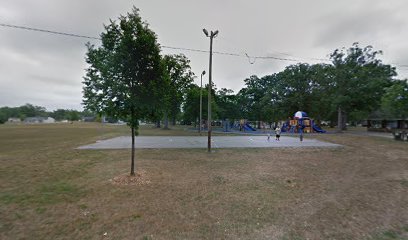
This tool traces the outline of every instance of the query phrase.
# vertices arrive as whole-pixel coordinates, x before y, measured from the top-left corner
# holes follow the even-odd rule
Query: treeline
[[[232,90],[224,89],[214,91],[213,118],[224,119],[246,119],[271,122],[287,119],[297,111],[304,111],[317,120],[328,120],[335,124],[340,121],[344,127],[346,122],[365,120],[373,111],[379,111],[386,116],[404,118],[408,116],[408,81],[395,79],[396,69],[388,64],[384,64],[378,57],[381,51],[374,51],[371,46],[362,48],[356,43],[349,49],[335,50],[330,56],[332,64],[315,64],[311,65],[303,63],[287,66],[283,71],[262,77],[252,76],[244,80],[246,85],[235,95]],[[183,114],[183,120],[194,122],[199,118],[199,97],[200,87],[192,85],[186,95]],[[203,104],[203,118],[206,119],[206,104]],[[206,103],[207,89],[203,89],[205,102]]]
[[[232,90],[223,88],[218,90],[214,85],[212,89],[212,119],[247,119],[256,121],[273,122],[286,119],[299,110],[305,111],[317,121],[324,120],[337,124],[341,113],[343,123],[364,120],[374,111],[380,112],[385,116],[396,118],[408,118],[408,81],[395,79],[396,73],[393,67],[383,63],[378,58],[379,51],[375,51],[369,46],[361,49],[357,43],[348,49],[336,50],[331,54],[332,64],[315,64],[311,65],[303,63],[287,66],[283,71],[261,77],[254,75],[244,80],[246,86],[235,94]],[[147,121],[156,122],[159,127],[161,121],[167,128],[169,122],[173,125],[178,121],[198,124],[200,113],[200,92],[202,96],[202,112],[203,120],[207,119],[208,95],[208,84],[201,88],[193,83],[194,75],[191,71],[188,59],[183,55],[167,55],[162,58],[168,70],[168,77],[171,81],[167,88],[167,94],[163,95],[165,105],[143,119]],[[0,107],[0,123],[4,123],[10,118],[18,118],[23,121],[26,117],[51,117],[58,121],[64,120],[75,121],[88,117],[98,115],[89,111],[81,111],[66,109],[60,109],[50,112],[43,107],[28,104],[18,107]]]
[[[83,84],[83,105],[87,110],[125,121],[130,127],[132,139],[131,164],[131,175],[134,175],[135,137],[138,133],[140,120],[155,121],[159,127],[162,119],[166,129],[170,120],[174,125],[179,118],[185,121],[199,122],[201,93],[203,100],[203,119],[206,119],[207,100],[210,93],[193,83],[194,75],[191,70],[190,61],[183,55],[163,55],[155,33],[139,14],[139,9],[134,7],[131,12],[120,16],[116,21],[110,20],[101,34],[101,45],[87,44],[86,60],[87,64]],[[370,46],[361,49],[356,43],[349,50],[335,50],[331,55],[332,64],[318,64],[314,65],[300,64],[289,66],[282,72],[262,77],[253,76],[245,80],[245,87],[236,94],[225,88],[211,93],[214,97],[211,103],[213,115],[212,119],[235,119],[244,118],[252,120],[273,121],[285,119],[298,110],[308,111],[311,116],[320,119],[334,119],[337,111],[338,122],[343,126],[348,118],[359,118],[380,107],[383,96],[391,96],[389,107],[394,107],[390,88],[398,91],[398,87],[392,88],[396,74],[395,68],[381,62],[376,56],[382,52],[372,50]],[[205,34],[212,38],[215,33],[204,30]]]
[[[383,52],[374,50],[371,46],[361,47],[355,42],[349,49],[337,49],[330,54],[331,64],[312,64],[300,63],[288,66],[283,71],[260,77],[254,75],[244,80],[246,86],[236,93],[226,88],[218,90],[212,85],[212,119],[246,119],[257,121],[273,122],[286,119],[299,110],[304,111],[317,120],[327,120],[345,126],[347,122],[367,119],[368,115],[374,111],[381,111],[390,115],[401,117],[407,116],[407,80],[396,80],[396,68],[382,62],[379,57]],[[160,46],[157,42],[157,36],[141,18],[138,9],[134,8],[132,12],[118,19],[119,23],[114,21],[105,27],[105,31],[102,35],[102,45],[97,47],[89,44],[86,59],[88,66],[83,83],[83,104],[88,110],[128,122],[132,129],[137,131],[139,120],[156,122],[158,127],[163,122],[166,129],[169,122],[173,124],[177,121],[198,123],[200,114],[200,94],[202,98],[202,120],[207,118],[208,86],[200,87],[193,83],[195,76],[191,69],[189,60],[183,55],[162,55]]]
[[[58,109],[51,112],[47,111],[45,107],[37,106],[30,104],[26,104],[19,107],[0,107],[0,124],[7,122],[9,118],[17,118],[23,121],[28,117],[51,117],[58,121],[66,120],[71,121],[78,121],[83,117],[92,116],[96,116],[88,111],[81,111],[66,109]]]

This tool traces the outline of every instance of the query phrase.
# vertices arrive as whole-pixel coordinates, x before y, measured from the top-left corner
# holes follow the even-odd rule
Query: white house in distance
[[[45,123],[55,123],[56,122],[54,118],[50,117],[48,117],[42,122]]]
[[[55,119],[51,117],[27,117],[24,121],[24,123],[55,123]]]
[[[8,118],[8,121],[6,122],[11,123],[21,123],[21,119],[19,118]]]

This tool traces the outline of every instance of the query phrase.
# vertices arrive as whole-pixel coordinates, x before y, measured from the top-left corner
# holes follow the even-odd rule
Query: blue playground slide
[[[316,132],[321,133],[325,133],[326,131],[322,129],[318,126],[314,124],[313,125],[313,130]]]
[[[255,131],[257,130],[252,127],[247,123],[248,124],[246,124],[243,126],[244,130],[249,131]]]

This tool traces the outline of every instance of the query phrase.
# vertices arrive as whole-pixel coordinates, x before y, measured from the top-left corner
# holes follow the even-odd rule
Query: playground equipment
[[[311,133],[315,132],[320,133],[325,133],[326,131],[322,129],[314,123],[314,121],[308,117],[307,113],[301,111],[297,111],[294,115],[293,119],[288,120],[287,122],[283,124],[282,128],[282,132],[298,133],[301,131],[304,133]]]
[[[301,111],[297,111],[294,115],[293,119],[291,118],[283,124],[281,128],[281,132],[298,133],[301,131],[304,133],[315,133],[313,132],[321,133],[325,133],[326,131],[317,126],[313,120],[308,117],[307,113]],[[250,132],[259,131],[256,133],[266,133],[266,125],[262,122],[253,121],[253,122],[248,121],[245,119],[241,119],[238,121],[228,121],[230,120],[223,121],[223,131],[226,132],[233,130],[236,131]],[[259,126],[260,125],[263,130],[255,129],[254,126]]]
[[[304,111],[299,111],[295,113],[294,116],[295,119],[299,119],[308,118],[307,113],[303,112]]]
[[[251,126],[247,123],[242,127],[247,131],[256,131],[256,129]]]
[[[230,125],[230,129],[233,129],[241,131],[256,131],[258,130],[251,126],[250,121],[249,123],[246,119],[242,119],[239,121],[231,122]],[[254,123],[253,121],[252,123]]]
[[[230,124],[228,119],[223,121],[222,122],[223,132],[229,132],[230,130]]]
[[[256,131],[256,129],[252,127],[246,119],[242,119],[234,125],[234,128],[239,129],[241,131]]]

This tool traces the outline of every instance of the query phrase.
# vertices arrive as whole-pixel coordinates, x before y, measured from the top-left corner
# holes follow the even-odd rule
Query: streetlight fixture
[[[205,29],[203,29],[204,34],[208,37],[210,38],[210,48],[209,67],[209,75],[208,94],[208,124],[207,122],[208,128],[208,152],[211,152],[211,132],[212,128],[211,123],[211,91],[212,85],[211,87],[212,75],[212,48],[213,38],[217,36],[218,32],[218,30],[214,31],[210,31],[210,33]]]
[[[201,136],[202,124],[202,79],[203,75],[207,74],[206,73],[204,70],[201,74],[201,78],[200,91],[200,113],[199,128],[199,133]]]

